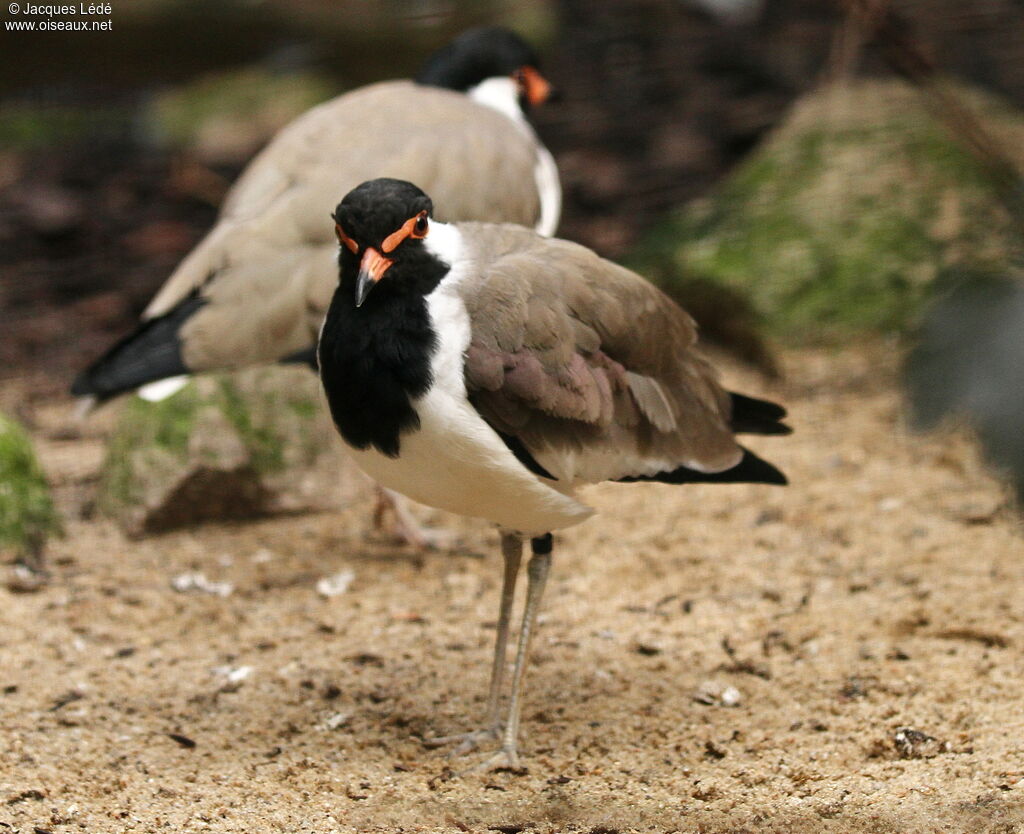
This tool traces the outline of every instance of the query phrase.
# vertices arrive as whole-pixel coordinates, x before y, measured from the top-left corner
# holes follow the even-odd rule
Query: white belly
[[[528,535],[537,535],[579,523],[591,515],[594,511],[571,496],[549,486],[523,466],[468,401],[464,381],[464,355],[471,338],[469,315],[455,288],[460,277],[454,268],[427,299],[432,325],[439,338],[439,346],[431,362],[433,384],[427,393],[412,403],[420,418],[420,427],[401,436],[399,457],[390,458],[373,449],[350,451],[359,466],[382,485],[427,505],[456,513],[483,518]],[[436,223],[427,243],[450,263],[456,262],[457,232]]]
[[[455,513],[483,518],[509,529],[529,535],[538,535],[579,523],[591,515],[593,510],[575,499],[547,486],[521,464],[467,402],[458,402],[446,392],[435,389],[414,403],[422,421],[419,430],[402,435],[399,457],[390,458],[375,450],[350,450],[357,464],[379,483],[422,503]]]

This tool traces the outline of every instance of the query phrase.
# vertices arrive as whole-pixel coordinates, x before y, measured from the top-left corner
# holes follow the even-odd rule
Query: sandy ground
[[[68,538],[51,547],[52,581],[37,593],[0,592],[0,832],[326,832],[341,831],[1024,832],[1024,546],[1004,490],[986,474],[964,435],[907,436],[888,349],[878,347],[839,355],[788,353],[789,382],[773,390],[735,369],[732,385],[782,398],[791,407],[794,437],[756,439],[755,448],[788,471],[791,487],[607,485],[588,493],[601,515],[560,537],[527,691],[521,748],[525,770],[443,778],[480,756],[453,763],[420,738],[469,729],[482,714],[500,576],[496,534],[480,522],[454,520],[463,542],[453,552],[418,555],[368,533],[368,501],[345,512],[199,529],[141,541],[128,541],[107,521],[71,521]],[[97,441],[41,441],[46,459],[68,476],[61,500],[72,509],[99,454]],[[172,590],[171,579],[191,570],[233,585],[228,596]],[[347,570],[355,575],[347,591],[330,599],[316,593],[317,579]]]

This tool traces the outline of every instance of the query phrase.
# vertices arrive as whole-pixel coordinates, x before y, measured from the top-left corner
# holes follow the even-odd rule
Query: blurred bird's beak
[[[384,257],[375,249],[367,246],[361,261],[357,280],[356,295],[356,307],[360,307],[370,292],[394,261]]]
[[[533,67],[527,66],[522,68],[526,98],[532,108],[558,97],[552,85]]]

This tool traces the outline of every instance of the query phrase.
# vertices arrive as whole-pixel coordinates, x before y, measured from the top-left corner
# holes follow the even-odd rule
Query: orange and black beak
[[[527,101],[531,107],[536,107],[546,102],[557,98],[557,93],[548,80],[536,69],[530,66],[523,66],[519,71],[525,96]]]
[[[367,247],[361,260],[357,281],[356,294],[356,307],[360,307],[373,288],[380,280],[384,274],[392,265],[394,261],[385,257],[372,247]]]

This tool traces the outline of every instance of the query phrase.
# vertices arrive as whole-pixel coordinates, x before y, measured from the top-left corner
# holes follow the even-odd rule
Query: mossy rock
[[[50,490],[27,433],[17,422],[0,413],[0,550],[4,555],[31,561],[37,561],[48,538],[61,533],[61,524],[50,494]]]
[[[306,72],[287,74],[274,73],[258,66],[209,75],[188,85],[157,95],[148,106],[144,122],[156,143],[187,148],[209,162],[240,162],[246,160],[283,126],[307,110],[338,92],[335,85],[322,76]]]
[[[126,401],[110,441],[101,476],[97,507],[105,514],[118,519],[130,534],[159,532],[205,521],[252,518],[275,513],[325,509],[344,505],[370,483],[354,473],[325,411],[317,379],[304,367],[274,367],[192,378],[178,393],[154,403],[134,396]]]
[[[658,224],[635,250],[632,265],[671,291],[699,277],[745,295],[770,331],[788,341],[836,340],[860,333],[900,332],[913,323],[939,272],[956,264],[995,270],[1007,263],[1019,233],[979,162],[926,109],[920,93],[902,82],[886,81],[829,87],[801,100],[784,123],[707,198],[680,209]],[[1024,113],[978,91],[959,89],[967,105],[1024,169]]]

